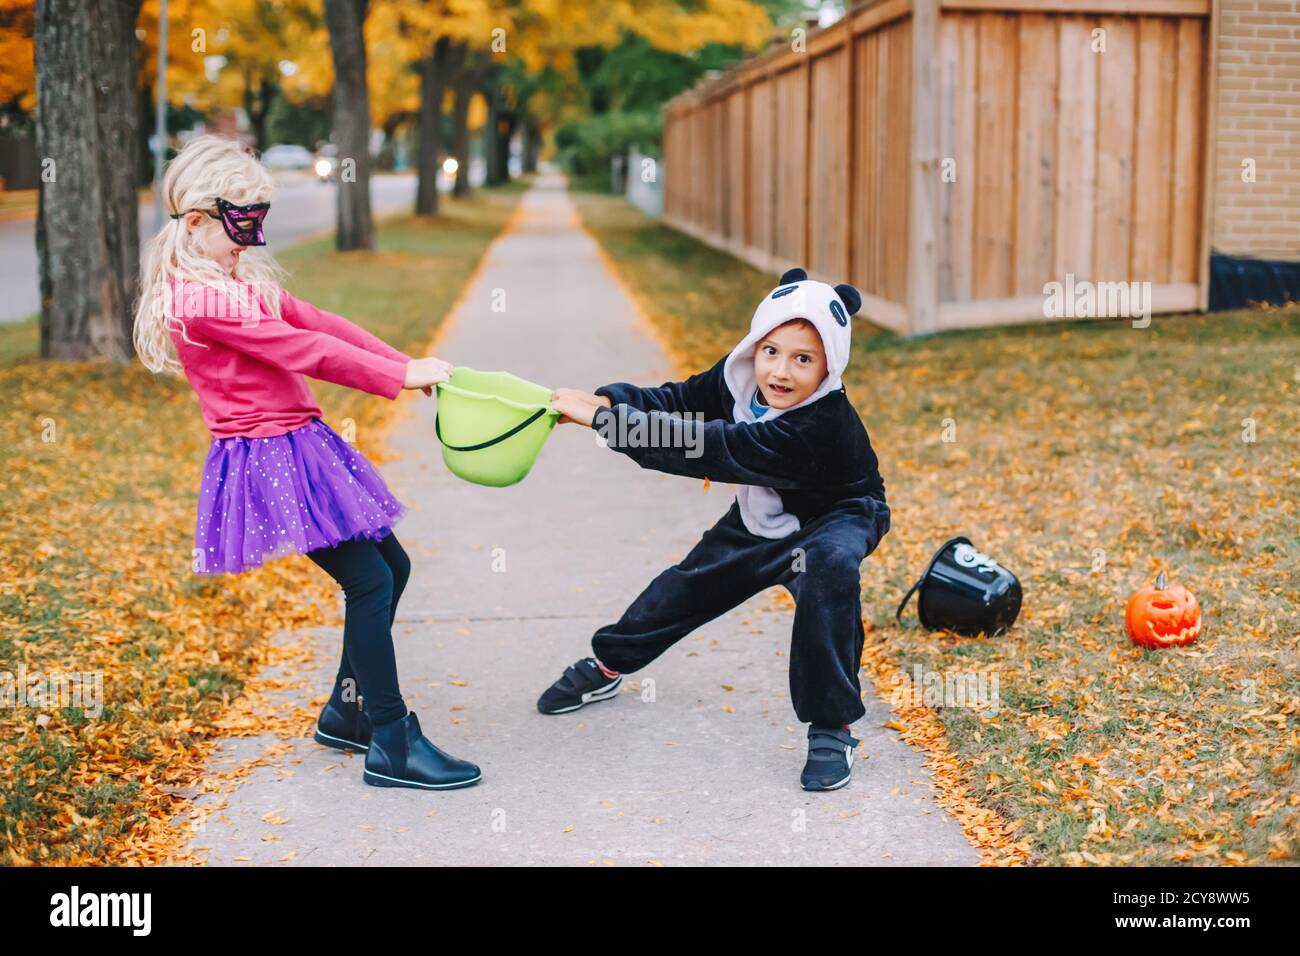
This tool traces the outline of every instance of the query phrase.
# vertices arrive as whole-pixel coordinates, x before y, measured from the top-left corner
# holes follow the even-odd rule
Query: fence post
[[[938,329],[937,314],[938,265],[937,228],[939,211],[937,174],[939,137],[937,99],[941,87],[937,74],[940,67],[937,39],[940,0],[915,0],[912,7],[911,124],[907,322],[910,335],[930,332]]]
[[[1199,269],[1197,307],[1202,313],[1208,310],[1211,275],[1211,260],[1215,190],[1217,170],[1217,131],[1218,47],[1220,23],[1220,0],[1213,0],[1206,28],[1208,34],[1203,46],[1206,70],[1204,100],[1199,121],[1205,125],[1201,143],[1204,154],[1202,158],[1201,233],[1198,265]]]
[[[742,108],[742,143],[741,148],[742,166],[741,219],[739,233],[739,248],[747,253],[752,243],[752,196],[751,165],[752,136],[751,129],[752,97],[750,84],[743,81],[739,95]]]
[[[846,67],[847,84],[846,97],[846,115],[848,119],[848,130],[846,147],[846,221],[844,282],[861,285],[861,280],[855,275],[856,265],[857,234],[862,225],[858,216],[858,164],[857,147],[859,119],[857,97],[858,78],[857,45],[852,23],[852,10],[847,12]]]
[[[811,215],[809,211],[811,194],[812,162],[812,140],[814,101],[813,92],[812,57],[807,48],[805,36],[805,46],[803,70],[805,93],[804,129],[803,196],[802,208],[803,220],[803,230],[801,254],[797,264],[806,269],[812,269],[811,256]]]

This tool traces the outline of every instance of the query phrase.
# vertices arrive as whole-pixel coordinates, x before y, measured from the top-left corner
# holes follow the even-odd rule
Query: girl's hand
[[[431,355],[430,357],[412,359],[407,365],[404,385],[405,389],[420,389],[427,395],[432,395],[432,386],[449,380],[453,369],[452,364]]]

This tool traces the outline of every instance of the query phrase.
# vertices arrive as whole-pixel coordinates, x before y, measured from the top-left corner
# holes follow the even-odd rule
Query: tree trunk
[[[256,148],[260,152],[267,148],[267,123],[271,103],[277,89],[265,76],[255,83],[250,76],[245,83],[245,108],[253,130]]]
[[[36,147],[42,163],[36,230],[41,292],[41,355],[48,358],[81,359],[103,355],[122,362],[131,359],[132,307],[138,284],[139,256],[137,107],[135,26],[141,0],[39,0],[36,7],[35,48],[37,94]]]
[[[526,115],[523,122],[522,172],[526,174],[533,174],[537,172],[537,166],[540,143],[540,133],[536,123],[530,115]]]
[[[363,30],[368,0],[325,0],[325,15],[328,28],[335,73],[333,127],[341,166],[337,194],[336,248],[342,251],[374,248],[374,232],[369,190],[370,174],[369,141],[371,124],[366,75],[366,53]]]
[[[419,216],[437,216],[439,209],[439,198],[437,190],[437,178],[440,165],[442,104],[444,96],[446,74],[451,65],[451,44],[447,37],[437,39],[432,52],[420,63],[421,99],[419,117],[419,145],[417,161],[418,181],[415,214]]]
[[[498,134],[496,138],[500,175],[498,183],[504,184],[510,180],[510,169],[509,165],[510,153],[510,146],[517,128],[517,113],[512,112],[503,114],[498,123]]]
[[[483,142],[486,155],[486,181],[488,185],[501,185],[508,181],[509,140],[513,133],[515,121],[514,112],[505,108],[499,71],[491,70],[488,76],[485,92],[489,104],[487,121]]]
[[[500,118],[498,99],[499,94],[490,81],[481,91],[487,102],[487,110],[485,122],[480,139],[485,161],[485,185],[492,186],[498,182],[497,160],[496,125]]]
[[[478,66],[460,71],[455,80],[455,99],[453,111],[453,153],[458,165],[452,194],[458,198],[468,196],[471,190],[469,174],[469,154],[468,111],[471,98],[479,88],[488,65],[486,62]]]

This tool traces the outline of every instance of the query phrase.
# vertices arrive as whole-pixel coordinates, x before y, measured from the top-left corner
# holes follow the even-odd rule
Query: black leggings
[[[332,548],[321,548],[308,552],[308,556],[339,584],[345,595],[344,647],[332,697],[336,705],[343,701],[346,682],[351,680],[354,693],[358,689],[373,724],[381,724],[405,717],[407,710],[399,689],[391,627],[399,600],[410,574],[410,559],[392,532],[379,542],[363,538],[344,541]]]

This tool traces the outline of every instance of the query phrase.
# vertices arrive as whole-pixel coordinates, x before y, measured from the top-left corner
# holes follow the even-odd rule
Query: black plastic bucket
[[[991,635],[1011,627],[1017,617],[1022,603],[1022,588],[1015,575],[975,548],[968,537],[957,536],[945,543],[934,555],[925,571],[900,602],[896,615],[901,624],[903,610],[914,593],[918,593],[917,610],[919,621],[928,630],[950,630],[970,637],[981,633]]]

